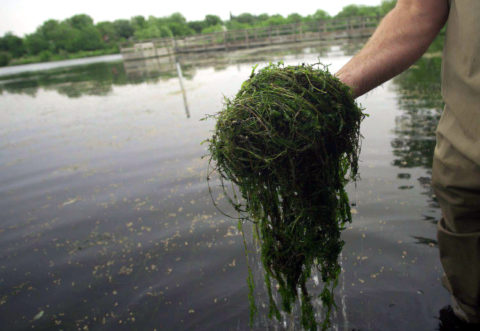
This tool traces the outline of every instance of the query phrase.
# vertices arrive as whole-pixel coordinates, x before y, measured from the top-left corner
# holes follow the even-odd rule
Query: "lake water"
[[[119,61],[63,67],[14,75],[4,74],[0,78],[0,325],[2,330],[50,329],[67,330],[244,330],[249,328],[249,312],[246,261],[242,239],[235,221],[220,214],[212,204],[206,181],[207,168],[206,147],[200,143],[209,136],[214,123],[200,119],[221,109],[224,96],[232,96],[249,76],[253,65],[283,60],[286,64],[313,63],[319,60],[335,72],[351,57],[356,45],[347,44],[246,51],[180,58],[187,109],[174,63],[162,59],[127,64]],[[440,212],[430,186],[432,152],[435,142],[434,131],[442,106],[440,95],[440,58],[431,57],[422,59],[406,73],[358,100],[370,115],[362,124],[361,179],[348,187],[355,218],[343,235],[345,246],[341,257],[342,271],[336,293],[337,310],[333,319],[333,330],[434,330],[438,325],[438,311],[450,301],[440,282],[441,270],[436,240],[436,225]],[[300,329],[297,313],[278,322],[269,320],[266,292],[262,282],[262,269],[257,252],[250,260],[257,287],[255,294],[259,311],[252,329]],[[214,197],[221,206],[228,209],[226,202],[213,181]]]

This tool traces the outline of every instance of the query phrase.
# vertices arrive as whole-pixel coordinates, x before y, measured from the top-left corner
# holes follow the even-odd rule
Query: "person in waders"
[[[385,16],[372,36],[360,52],[336,73],[337,77],[352,88],[356,98],[405,70],[423,54],[444,25],[447,24],[442,63],[442,94],[445,106],[437,128],[433,165],[432,184],[442,211],[442,217],[438,224],[438,242],[441,262],[445,272],[442,282],[452,295],[452,305],[440,310],[440,328],[447,330],[473,329],[480,330],[480,61],[480,0],[398,0],[395,7]]]

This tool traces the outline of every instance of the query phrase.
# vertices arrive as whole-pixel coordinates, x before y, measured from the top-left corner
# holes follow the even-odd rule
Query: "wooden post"
[[[173,37],[171,37],[171,41],[173,46],[173,52],[176,53],[178,52],[176,39]]]
[[[347,38],[350,38],[351,36],[351,18],[349,18],[348,17],[346,26],[347,34]]]
[[[227,31],[225,31],[223,32],[224,40],[224,48],[226,52],[228,49],[227,35]]]
[[[154,49],[154,54],[155,58],[159,59],[158,58],[157,48],[155,43],[153,39],[152,42]]]

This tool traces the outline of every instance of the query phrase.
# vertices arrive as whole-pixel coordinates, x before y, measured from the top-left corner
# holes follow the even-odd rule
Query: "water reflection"
[[[307,47],[303,45],[286,48],[275,47],[269,50],[250,49],[232,53],[222,52],[216,53],[183,55],[175,57],[170,56],[134,61],[104,62],[80,66],[66,67],[44,71],[30,72],[14,75],[0,76],[0,94],[6,92],[14,94],[23,94],[35,97],[39,89],[52,90],[71,98],[77,98],[87,95],[105,96],[113,91],[113,86],[118,86],[132,84],[151,83],[155,84],[160,81],[178,77],[176,65],[177,61],[181,66],[182,76],[189,81],[193,78],[198,68],[213,67],[215,71],[222,71],[230,65],[236,63],[250,63],[254,61],[264,62],[269,61],[274,57],[292,55],[299,58],[306,54],[316,54],[320,56],[326,53],[331,47],[327,44],[314,44]]]
[[[345,55],[352,56],[354,55],[361,49],[368,39],[362,38],[355,38],[357,39],[348,40],[350,41],[341,44],[341,48],[344,54]]]
[[[145,82],[150,83],[155,83],[162,79],[168,79],[176,76],[176,72],[173,69],[169,71],[148,70],[150,66],[140,63],[141,70],[134,70],[124,66],[123,62],[105,62],[81,66],[69,67],[10,76],[2,76],[0,82],[0,93],[6,92],[14,94],[25,94],[35,97],[39,89],[52,90],[57,92],[70,98],[77,98],[86,95],[92,95],[103,96],[110,93],[114,85],[140,84]],[[185,77],[191,77],[189,71],[185,70]]]
[[[137,63],[137,68],[126,68],[123,62],[102,63],[80,67],[73,67],[0,78],[0,169],[0,329],[12,330],[39,329],[173,330],[180,329],[211,330],[248,329],[248,306],[247,269],[242,240],[235,223],[219,214],[212,205],[205,181],[207,165],[200,157],[206,153],[200,142],[209,136],[213,123],[197,120],[221,107],[222,95],[235,94],[255,63],[284,59],[290,64],[315,61],[320,55],[338,67],[347,60],[340,46],[309,45],[296,48],[262,51],[254,49],[236,53],[204,54],[194,57],[184,56],[180,58],[192,120],[185,120],[176,69],[167,64]],[[426,159],[415,166],[392,166],[392,147],[386,137],[391,128],[403,151],[410,147],[409,141],[416,137],[429,136],[434,130],[415,126],[417,120],[426,116],[427,105],[414,112],[404,105],[413,103],[411,85],[428,87],[434,84],[415,81],[403,86],[400,77],[394,84],[401,109],[395,109],[385,117],[377,117],[383,110],[372,100],[390,101],[391,91],[376,89],[365,105],[372,114],[367,120],[375,129],[379,120],[384,120],[386,130],[372,130],[364,145],[382,140],[383,144],[361,151],[366,164],[359,184],[355,220],[344,233],[346,245],[343,252],[341,281],[336,302],[339,306],[334,320],[340,330],[432,329],[432,317],[449,297],[437,280],[441,275],[436,249],[431,248],[436,213],[425,210],[425,202],[432,199]],[[249,260],[254,274],[259,314],[253,329],[299,329],[299,308],[278,323],[268,319],[268,296],[263,288],[262,264],[259,255],[251,254]],[[392,179],[414,189],[400,191],[385,184]],[[321,278],[313,272],[312,290],[320,284]],[[393,127],[395,113],[406,125]],[[227,205],[225,196],[215,196],[217,203]],[[321,313],[320,300],[314,300],[315,310]],[[402,165],[402,153],[393,157]],[[423,212],[425,222],[417,222]],[[417,104],[424,102],[424,97],[418,97]],[[407,75],[415,75],[416,66]],[[417,294],[420,288],[426,295]]]
[[[427,245],[431,247],[435,247],[439,245],[438,244],[437,240],[423,237],[419,236],[413,236],[413,238],[417,240],[417,244],[422,244]]]
[[[435,224],[437,220],[438,203],[433,192],[431,184],[431,172],[434,148],[436,143],[435,132],[443,107],[443,101],[441,95],[441,57],[427,52],[414,66],[393,80],[397,93],[398,107],[403,113],[395,118],[394,138],[391,143],[394,158],[393,165],[403,170],[396,178],[409,181],[411,175],[404,170],[416,168],[424,168],[427,176],[420,176],[417,180],[422,192],[427,198],[427,203],[430,209],[424,212],[423,220]],[[424,238],[414,236],[418,244],[436,245],[436,240]],[[404,184],[397,187],[401,189],[412,189],[413,185]]]
[[[394,79],[394,83],[398,94],[398,106],[404,113],[395,119],[395,127],[394,132],[397,136],[391,143],[395,159],[393,164],[400,168],[408,168],[419,167],[431,169],[432,163],[433,152],[435,145],[435,132],[443,106],[443,102],[441,96],[440,83],[441,57],[423,57],[413,66],[403,74]]]
[[[182,93],[184,105],[186,116],[188,118],[190,118],[190,113],[189,109],[188,104],[186,93],[183,83],[183,76],[181,66],[179,62],[177,60],[176,65],[177,73],[180,86]]]

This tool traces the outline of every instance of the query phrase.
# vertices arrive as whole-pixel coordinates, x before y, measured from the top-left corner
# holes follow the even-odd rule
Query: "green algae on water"
[[[299,299],[301,310],[301,324],[306,329],[327,328],[330,324],[330,314],[335,305],[333,291],[337,283],[340,272],[338,257],[343,246],[340,234],[346,223],[352,220],[345,184],[357,178],[360,144],[360,124],[365,115],[355,102],[350,89],[329,72],[327,68],[319,64],[313,65],[285,66],[281,63],[269,65],[255,73],[255,66],[251,75],[233,99],[226,99],[223,110],[214,116],[216,124],[212,137],[207,139],[211,164],[220,176],[223,189],[228,194],[223,182],[230,181],[235,185],[242,198],[240,202],[232,197],[228,199],[240,215],[240,224],[246,220],[252,221],[259,235],[262,262],[265,270],[265,281],[270,304],[270,317],[280,318],[280,310],[290,313],[295,302]],[[316,294],[310,294],[306,287],[313,267],[319,270],[323,283],[323,289]],[[311,299],[316,295],[321,299],[324,309],[322,321],[316,321]],[[250,302],[252,314],[256,312],[253,296],[253,278],[249,269],[248,285],[250,290]],[[275,301],[272,290],[276,287],[281,298],[280,304]]]

